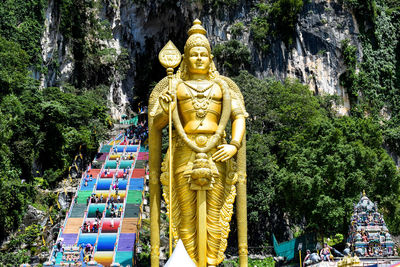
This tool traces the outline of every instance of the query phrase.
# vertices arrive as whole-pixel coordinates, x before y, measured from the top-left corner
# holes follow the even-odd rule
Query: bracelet
[[[235,140],[231,140],[230,145],[232,145],[236,147],[237,149],[238,151],[241,146],[241,142]]]

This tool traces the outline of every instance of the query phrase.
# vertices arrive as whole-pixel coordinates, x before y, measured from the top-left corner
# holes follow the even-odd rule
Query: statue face
[[[207,74],[210,66],[211,61],[210,56],[207,49],[205,47],[197,46],[199,47],[194,47],[190,49],[189,54],[188,64],[189,66],[189,70],[191,73],[202,74]]]

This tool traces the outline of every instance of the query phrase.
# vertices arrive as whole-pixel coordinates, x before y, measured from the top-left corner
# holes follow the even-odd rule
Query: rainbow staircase
[[[123,134],[119,135],[100,147],[95,159],[82,176],[78,189],[72,200],[70,208],[66,215],[64,223],[59,232],[57,240],[62,240],[63,251],[59,252],[54,246],[49,262],[56,266],[80,262],[85,267],[83,250],[91,245],[93,248],[90,254],[99,266],[109,266],[114,263],[118,263],[122,266],[133,266],[135,244],[138,239],[138,230],[141,224],[142,205],[144,196],[145,170],[145,163],[148,159],[148,151],[140,144],[132,144],[132,140],[127,139]],[[97,210],[101,212],[102,216],[98,224],[98,230],[91,230],[96,218]],[[114,201],[116,215],[112,218],[110,206],[108,202],[112,197]],[[83,223],[90,224],[89,232],[83,231]],[[114,186],[118,182],[118,195]],[[123,212],[117,213],[121,206]],[[120,202],[117,200],[119,194]],[[97,203],[94,197],[97,196]]]

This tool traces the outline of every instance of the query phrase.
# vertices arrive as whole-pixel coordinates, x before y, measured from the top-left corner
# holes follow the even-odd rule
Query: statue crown
[[[205,36],[207,32],[201,24],[201,20],[197,19],[193,22],[193,26],[188,30],[189,37],[186,42],[184,49],[184,53],[186,57],[187,56],[189,52],[190,49],[197,46],[205,47],[208,51],[211,56],[211,49],[210,44],[206,36]]]
[[[193,23],[193,25],[188,31],[188,35],[191,36],[193,34],[197,33],[201,34],[206,35],[207,32],[201,24],[202,24],[200,20],[199,19],[195,19]]]

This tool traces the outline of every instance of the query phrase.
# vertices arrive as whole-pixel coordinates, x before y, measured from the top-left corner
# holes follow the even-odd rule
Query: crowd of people
[[[143,144],[146,140],[148,136],[148,128],[147,121],[142,121],[136,125],[132,125],[129,127],[125,129],[125,136],[129,139],[130,139],[129,144],[133,144],[138,143],[135,141],[140,140]]]
[[[86,244],[82,244],[78,246],[69,246],[65,247],[63,244],[63,239],[61,238],[57,240],[55,245],[53,261],[55,263],[57,253],[62,253],[62,256],[60,266],[73,266],[77,267],[82,266],[82,263],[87,263],[93,259],[93,255],[94,247],[90,243]]]

